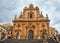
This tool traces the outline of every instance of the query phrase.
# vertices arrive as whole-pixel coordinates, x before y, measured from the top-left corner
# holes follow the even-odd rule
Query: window
[[[42,23],[42,27],[45,27],[44,23],[43,25]]]
[[[16,25],[15,23],[14,26]]]
[[[20,27],[20,24],[18,24],[17,27]]]
[[[12,35],[12,32],[11,33]]]
[[[30,14],[30,18],[32,18],[32,14]]]

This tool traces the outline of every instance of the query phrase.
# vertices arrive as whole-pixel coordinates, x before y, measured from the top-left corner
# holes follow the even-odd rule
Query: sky
[[[13,20],[15,15],[19,16],[21,12],[22,10],[23,12],[23,8],[26,6],[30,6],[28,5],[32,3],[33,4],[35,5],[33,6],[38,6],[40,10],[40,12],[41,10],[44,16],[47,14],[48,14],[50,21],[50,26],[55,27],[53,28],[57,28],[56,29],[60,34],[60,0],[0,0],[0,24],[8,23],[12,23],[12,19]]]

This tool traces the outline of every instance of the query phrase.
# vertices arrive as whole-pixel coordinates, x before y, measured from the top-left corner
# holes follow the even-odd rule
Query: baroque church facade
[[[39,12],[39,8],[36,6],[35,8],[32,3],[31,5],[30,3],[29,7],[25,7],[23,11],[17,19],[16,15],[13,21],[13,33],[12,31],[13,35],[13,38],[16,39],[41,39],[47,37],[45,38],[51,37],[51,31],[49,30],[51,30],[49,26],[50,21],[48,17],[48,16],[47,14],[45,18],[40,10]]]
[[[23,10],[23,11],[18,18],[17,18],[16,14],[13,21],[13,25],[9,24],[5,24],[1,26],[0,24],[0,40],[9,39],[9,38],[14,39],[41,39],[52,38],[58,40],[59,40],[58,35],[59,35],[57,31],[56,32],[55,28],[49,26],[50,21],[48,15],[46,13],[46,17],[43,16],[42,11],[39,11],[39,8],[36,6],[35,8],[32,3],[31,5],[30,3],[29,7],[25,7]]]

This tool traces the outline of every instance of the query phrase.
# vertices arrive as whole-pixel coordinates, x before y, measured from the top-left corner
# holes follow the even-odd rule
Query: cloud
[[[60,0],[57,0],[58,3],[60,3]]]
[[[60,23],[60,18],[59,20],[60,16],[60,0],[0,0],[0,21],[1,19],[0,23],[8,23],[12,22],[12,21],[14,17],[14,15],[18,15],[19,16],[21,11],[22,11],[25,6],[27,6],[32,3],[36,6],[37,6],[41,9],[39,10],[42,11],[44,16],[47,14],[48,14],[50,21],[51,19],[50,25],[54,27],[58,30],[59,30],[60,26],[59,27]]]
[[[57,24],[53,26],[60,34],[60,28],[59,30],[60,26],[60,23]]]

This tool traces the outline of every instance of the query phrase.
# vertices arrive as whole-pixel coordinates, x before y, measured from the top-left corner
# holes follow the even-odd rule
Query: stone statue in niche
[[[47,37],[47,33],[45,29],[43,31],[43,38],[46,39]]]
[[[18,39],[20,39],[20,36],[21,30],[18,30],[16,37]]]
[[[16,38],[19,39],[20,39],[20,35],[21,31],[20,28],[20,24],[17,25],[18,28]]]
[[[48,43],[47,38],[47,33],[45,29],[43,31],[43,43]]]

